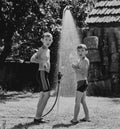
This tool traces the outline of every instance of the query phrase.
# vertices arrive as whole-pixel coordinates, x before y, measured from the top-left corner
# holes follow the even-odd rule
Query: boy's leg
[[[40,78],[39,76],[40,82],[39,80],[39,85],[41,85],[42,89],[41,87],[42,92],[40,93],[42,93],[42,97],[40,98],[37,106],[36,119],[40,118],[39,119],[42,117],[42,114],[45,107],[50,96],[50,91],[45,92],[45,90],[49,90],[50,87],[48,79],[48,73],[44,71],[39,71],[39,74]]]
[[[79,91],[76,91],[75,105],[74,110],[74,116],[73,121],[77,121],[78,115],[79,115],[80,107],[81,100],[83,93]]]
[[[40,92],[40,97],[37,105],[37,109],[35,118],[38,119],[40,119],[42,115],[41,110],[41,106],[43,102],[44,93],[42,92]]]
[[[82,97],[81,102],[82,103],[85,115],[85,118],[83,119],[88,120],[90,119],[89,116],[89,112],[86,101],[86,92],[84,92]]]
[[[50,91],[46,92],[44,92],[44,95],[42,101],[41,108],[40,106],[41,115],[42,117],[42,115],[47,103],[50,96]]]
[[[42,99],[39,100],[37,108],[36,117],[38,119],[40,119],[41,118],[45,107],[49,98],[50,94],[49,90],[48,92],[43,92],[43,94]]]

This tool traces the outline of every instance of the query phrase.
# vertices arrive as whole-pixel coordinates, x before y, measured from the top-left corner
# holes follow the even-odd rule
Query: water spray
[[[62,78],[61,86],[62,85],[61,91],[62,93],[62,89],[65,94],[66,95],[65,91],[66,87],[68,89],[72,89],[74,87],[75,83],[75,77],[74,72],[71,65],[72,65],[73,62],[77,62],[75,61],[79,59],[78,58],[76,51],[77,46],[81,43],[81,39],[79,34],[78,31],[75,20],[74,20],[71,10],[74,8],[70,5],[67,5],[64,9],[63,13],[62,26],[62,30],[60,40],[60,50],[61,64],[60,68],[64,76],[63,80]],[[65,90],[64,88],[65,86]]]

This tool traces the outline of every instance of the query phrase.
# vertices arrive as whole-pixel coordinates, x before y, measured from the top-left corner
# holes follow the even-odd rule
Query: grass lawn
[[[38,102],[39,94],[36,94],[26,93],[27,94],[14,92],[15,93],[7,93],[5,97],[6,98],[0,99],[0,126],[5,119],[6,121],[6,129],[120,129],[120,98],[115,98],[91,97],[87,97],[87,101],[89,109],[90,114],[91,122],[81,122],[73,126],[70,122],[73,116],[74,101],[74,97],[60,97],[59,101],[52,112],[45,117],[46,120],[50,120],[47,123],[36,125],[33,122],[33,118],[35,114],[37,102]],[[45,110],[45,113],[50,109],[53,104],[55,100],[55,97],[51,97]],[[80,110],[79,118],[83,118],[84,116],[83,110],[81,105],[81,112]]]

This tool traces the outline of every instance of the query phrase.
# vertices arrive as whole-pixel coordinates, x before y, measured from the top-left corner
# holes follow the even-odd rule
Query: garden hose
[[[49,111],[43,115],[41,116],[43,117],[47,116],[53,109],[55,106],[57,102],[59,94],[59,91],[60,83],[58,83],[57,92],[55,101],[53,105]]]

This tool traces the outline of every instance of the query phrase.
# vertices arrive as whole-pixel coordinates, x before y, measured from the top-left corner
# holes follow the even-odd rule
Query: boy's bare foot
[[[72,119],[70,122],[73,124],[76,124],[80,122],[77,120]]]
[[[34,118],[34,123],[38,124],[41,123],[45,123],[45,120],[44,122],[43,118],[38,119]]]
[[[90,119],[82,118],[84,119],[80,119],[81,122],[91,122]]]

